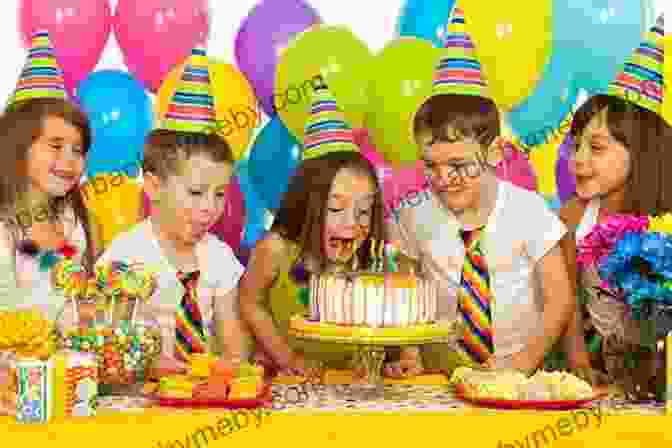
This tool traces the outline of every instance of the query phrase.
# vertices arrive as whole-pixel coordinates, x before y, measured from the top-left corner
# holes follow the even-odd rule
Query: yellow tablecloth
[[[120,397],[109,402],[128,400],[128,406],[122,410],[103,404],[98,417],[58,420],[46,425],[23,425],[15,423],[12,418],[0,418],[1,446],[60,446],[77,447],[91,445],[96,447],[203,448],[225,443],[229,446],[355,447],[368,446],[412,447],[463,443],[470,447],[526,448],[557,447],[585,447],[592,443],[609,443],[610,448],[625,446],[640,447],[649,442],[661,447],[672,440],[672,435],[667,428],[668,421],[660,407],[649,404],[638,405],[606,400],[595,404],[595,408],[563,412],[497,411],[471,407],[455,398],[444,377],[425,376],[386,386],[385,399],[368,402],[354,402],[347,399],[348,386],[343,384],[350,374],[346,372],[329,372],[326,377],[327,384],[308,389],[308,399],[294,405],[288,404],[284,410],[253,410],[249,411],[148,409],[132,406],[143,406],[141,399]],[[297,378],[280,378],[281,384],[273,384],[277,395],[286,398],[289,389],[296,389]]]

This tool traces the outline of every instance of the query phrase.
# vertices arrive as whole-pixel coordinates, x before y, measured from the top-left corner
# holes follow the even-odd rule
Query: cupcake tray
[[[234,409],[251,409],[270,406],[272,402],[271,384],[265,384],[257,397],[250,399],[239,399],[235,400],[223,399],[187,398],[172,398],[162,397],[157,394],[148,394],[144,396],[151,399],[160,407],[183,408],[211,408]]]

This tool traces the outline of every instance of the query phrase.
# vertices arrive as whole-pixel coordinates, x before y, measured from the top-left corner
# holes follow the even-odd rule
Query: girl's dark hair
[[[327,203],[333,181],[339,171],[347,168],[370,178],[374,185],[378,185],[375,169],[367,159],[358,152],[343,152],[328,153],[318,158],[304,161],[291,178],[280,207],[276,214],[271,230],[279,234],[285,239],[298,244],[302,255],[309,254],[320,260],[323,269],[326,264],[322,244],[322,231],[324,226]],[[385,236],[384,231],[384,211],[382,195],[378,187],[375,194],[369,239],[383,240]],[[365,266],[369,253],[361,249],[358,253],[360,258],[360,266]]]
[[[629,150],[631,163],[629,175],[627,179],[622,213],[642,215],[651,215],[672,212],[672,139],[672,128],[657,114],[618,97],[603,95],[599,95],[591,98],[578,109],[572,122],[571,133],[577,142],[592,118],[606,108],[608,130],[613,137]]]
[[[0,163],[0,213],[4,222],[10,226],[10,231],[16,241],[24,237],[22,227],[18,222],[18,218],[21,214],[33,211],[17,210],[17,205],[28,190],[27,162],[29,150],[34,142],[42,136],[44,120],[49,117],[58,117],[78,129],[81,135],[83,152],[87,153],[91,145],[91,131],[87,116],[76,106],[67,100],[54,98],[35,98],[16,103],[9,107],[0,118],[0,145],[2,149],[2,163]],[[86,238],[87,248],[83,258],[83,264],[88,268],[92,268],[95,261],[95,257],[90,225],[82,194],[79,188],[74,188],[64,196],[55,198],[46,207],[50,212],[62,213],[68,205],[74,212],[77,223],[82,225]]]

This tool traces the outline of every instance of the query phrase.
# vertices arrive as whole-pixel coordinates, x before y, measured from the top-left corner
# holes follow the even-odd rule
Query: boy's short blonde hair
[[[476,96],[452,94],[434,96],[425,102],[415,116],[413,124],[413,132],[416,143],[422,147],[440,142],[452,143],[467,138],[475,139],[484,149],[488,149],[495,139],[501,134],[500,115],[494,102],[488,99]]]
[[[215,162],[234,163],[233,153],[227,142],[221,137],[215,133],[207,134],[200,134],[160,129],[151,132],[146,140],[143,167],[143,172],[152,174],[163,180],[175,175],[179,175],[181,161],[189,160],[193,156],[199,154],[208,156]]]

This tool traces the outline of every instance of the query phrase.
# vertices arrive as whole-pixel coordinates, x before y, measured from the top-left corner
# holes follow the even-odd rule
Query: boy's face
[[[224,162],[214,162],[206,155],[196,154],[187,160],[181,161],[178,173],[162,180],[150,174],[146,175],[147,192],[152,200],[157,202],[157,206],[153,216],[158,219],[163,231],[175,242],[183,246],[192,246],[199,242],[219,219],[225,209],[227,191],[232,173],[232,164]]]
[[[326,206],[323,236],[323,247],[328,261],[344,263],[350,260],[359,246],[366,240],[370,233],[375,197],[376,186],[369,177],[348,169],[342,169],[337,174],[334,179]]]
[[[478,142],[472,139],[463,139],[452,143],[444,142],[437,142],[426,146],[423,153],[423,160],[425,167],[425,173],[434,192],[448,209],[457,213],[471,209],[477,209],[480,203],[480,197],[483,181],[483,175],[487,168],[483,148]]]

